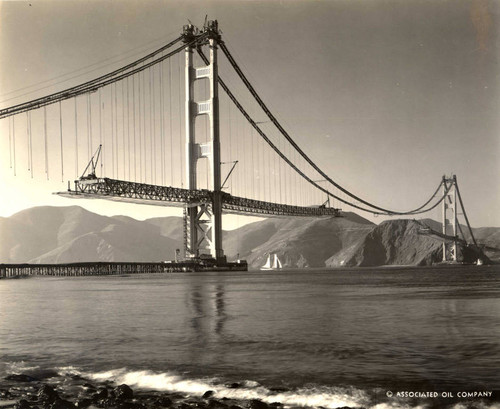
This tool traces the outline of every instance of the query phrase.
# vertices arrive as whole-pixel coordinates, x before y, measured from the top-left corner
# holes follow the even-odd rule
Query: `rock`
[[[209,390],[205,392],[202,397],[203,399],[207,399],[213,396],[214,395],[214,391],[213,390]]]
[[[28,401],[24,399],[22,399],[15,405],[15,409],[30,409],[31,407]]]
[[[268,409],[268,405],[265,403],[261,401],[256,399],[253,399],[249,401],[247,407],[249,409]]]
[[[92,405],[92,400],[88,398],[81,398],[80,400],[79,398],[75,404],[75,406],[78,408],[86,408]]]
[[[207,405],[209,409],[227,409],[227,405],[216,399],[210,399],[208,405]]]
[[[280,387],[272,387],[268,389],[272,392],[278,393],[282,393],[290,391],[289,390],[288,388]]]
[[[84,383],[82,386],[87,389],[91,389],[96,390],[97,388],[93,385],[89,383]]]
[[[40,369],[35,372],[35,376],[38,380],[42,380],[50,378],[58,377],[59,375],[60,374],[56,371],[51,369]]]
[[[172,406],[173,402],[171,398],[167,396],[161,396],[157,398],[156,398],[153,403],[155,407],[168,407]]]
[[[94,403],[101,400],[109,398],[108,397],[108,390],[105,388],[100,388],[97,392],[92,395],[92,400]]]
[[[114,400],[106,398],[107,399],[102,399],[95,402],[92,404],[100,408],[106,408],[115,407],[117,402]]]
[[[143,409],[144,407],[142,404],[133,402],[119,402],[116,407],[118,408],[116,409]]]
[[[191,398],[184,400],[178,405],[180,405],[184,408],[190,407],[188,408],[192,409],[206,409],[207,405],[206,407],[205,403],[198,400],[194,398]]]
[[[121,401],[123,400],[132,399],[134,394],[133,395],[133,390],[127,385],[126,384],[122,384],[114,389],[113,391],[117,400]]]
[[[74,404],[66,400],[61,399],[57,399],[50,407],[50,409],[75,409],[76,407]]]
[[[43,385],[38,391],[37,396],[38,396],[38,400],[43,403],[52,403],[56,400],[60,398],[58,394],[51,386],[47,385]]]
[[[31,382],[38,381],[38,379],[37,379],[25,374],[12,374],[5,377],[5,380],[7,380],[19,382]]]
[[[235,383],[228,383],[224,385],[226,388],[235,389],[240,388],[242,386],[241,383],[233,382]]]

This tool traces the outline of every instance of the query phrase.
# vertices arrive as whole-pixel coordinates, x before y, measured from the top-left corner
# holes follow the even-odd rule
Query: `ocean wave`
[[[151,391],[178,393],[183,395],[200,397],[207,391],[213,391],[213,398],[219,399],[226,398],[236,400],[248,400],[257,399],[267,403],[281,403],[285,408],[296,407],[303,407],[332,409],[343,408],[390,409],[431,409],[436,407],[428,401],[418,403],[400,398],[396,399],[380,399],[386,393],[380,389],[363,390],[352,387],[337,387],[314,385],[288,390],[282,390],[270,389],[252,380],[246,380],[235,384],[225,383],[217,378],[188,378],[173,372],[156,372],[149,370],[132,370],[125,368],[121,368],[97,372],[91,372],[81,371],[74,366],[56,368],[60,376],[72,376],[76,375],[99,382],[111,381],[116,384],[127,384],[133,388]],[[465,401],[458,403],[450,403],[444,406],[448,409],[500,409],[500,403],[481,401]]]
[[[26,363],[25,361],[18,361],[14,362],[4,362],[5,370],[6,372],[13,373],[24,373],[39,370],[41,366]]]
[[[111,380],[118,384],[124,383],[133,387],[149,390],[174,392],[201,397],[207,391],[213,391],[213,397],[218,399],[225,398],[239,400],[246,400],[257,399],[267,403],[279,402],[286,406],[319,407],[330,409],[345,407],[354,407],[367,406],[369,398],[365,392],[354,388],[316,387],[310,387],[287,391],[276,392],[265,387],[254,381],[248,380],[243,382],[236,387],[229,384],[221,384],[219,380],[214,378],[200,379],[189,379],[171,372],[156,373],[148,370],[138,371],[132,371],[122,368],[103,372],[80,374],[96,381]]]

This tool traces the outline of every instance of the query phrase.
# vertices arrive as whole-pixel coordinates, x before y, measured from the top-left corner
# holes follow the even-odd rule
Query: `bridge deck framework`
[[[134,203],[139,203],[168,206],[191,207],[211,203],[213,199],[213,192],[208,190],[194,190],[124,181],[107,178],[83,178],[75,181],[74,190],[56,193],[61,196],[76,198],[99,198]],[[320,206],[314,207],[296,206],[262,201],[234,196],[221,191],[223,212],[234,214],[247,214],[259,216],[286,216],[341,217],[340,209]]]

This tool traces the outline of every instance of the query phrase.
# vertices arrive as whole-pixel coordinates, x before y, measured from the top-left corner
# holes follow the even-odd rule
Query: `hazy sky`
[[[132,55],[139,56],[142,49],[152,49],[177,37],[188,19],[201,27],[206,14],[212,19],[218,19],[226,43],[270,108],[297,142],[335,180],[356,194],[378,205],[403,210],[414,208],[428,199],[444,174],[456,174],[469,217],[474,226],[500,226],[500,189],[498,185],[500,144],[499,129],[499,1],[421,0],[269,1],[54,1],[0,1],[0,106],[4,107],[81,82],[84,76],[54,87],[47,81],[95,64],[108,61],[104,70],[89,73],[88,78],[121,65],[110,65],[109,56]],[[42,204],[61,205],[77,204],[105,214],[126,214],[139,218],[171,214],[169,210],[148,206],[119,205],[103,201],[76,201],[52,196],[51,192],[65,189],[66,182],[30,178],[25,168],[14,177],[9,165],[8,134],[4,123],[1,137],[0,216],[7,216],[24,208]],[[46,87],[39,93],[24,95],[34,88]],[[439,212],[429,215],[437,219]]]

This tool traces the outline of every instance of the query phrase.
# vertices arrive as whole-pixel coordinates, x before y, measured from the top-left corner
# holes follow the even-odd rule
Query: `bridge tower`
[[[442,231],[444,235],[452,235],[455,239],[452,243],[448,254],[447,251],[446,241],[443,241],[443,262],[451,261],[456,262],[457,260],[457,208],[456,204],[457,194],[457,182],[456,175],[454,175],[449,178],[443,177],[443,192],[444,198],[442,206],[442,213],[443,217],[442,222]]]
[[[212,203],[192,203],[187,205],[185,213],[185,258],[192,258],[207,255],[214,257],[219,265],[226,262],[222,247],[222,206],[219,121],[218,77],[217,48],[220,37],[217,21],[209,21],[204,28],[207,35],[210,52],[209,66],[193,67],[193,57],[194,47],[191,43],[199,33],[197,29],[192,24],[184,26],[183,35],[185,44],[185,130],[186,152],[186,187],[191,190],[197,190],[197,162],[201,159],[209,160],[210,184],[209,189],[213,191]],[[209,119],[209,134],[207,143],[197,143],[195,135],[195,123],[197,116],[207,115]],[[209,80],[210,94],[207,100],[198,102],[194,101],[194,83],[199,79]]]

